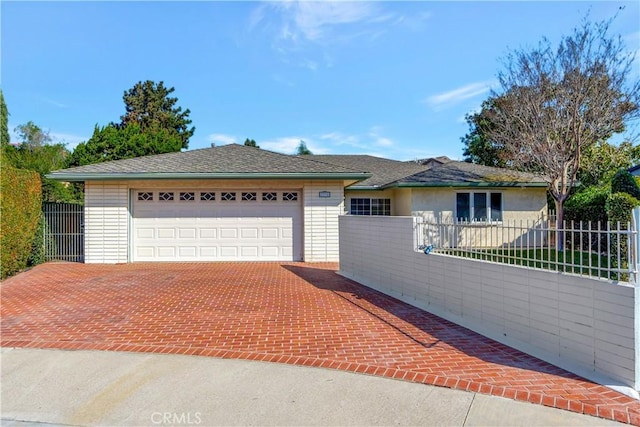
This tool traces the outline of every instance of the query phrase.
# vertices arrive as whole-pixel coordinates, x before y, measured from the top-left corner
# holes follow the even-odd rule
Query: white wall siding
[[[347,277],[494,339],[602,384],[626,386],[638,390],[640,386],[636,377],[636,340],[635,336],[636,300],[634,287],[614,284],[603,280],[433,254],[427,255],[414,250],[412,217],[372,217],[342,216],[340,220],[340,271]]]
[[[304,260],[308,262],[337,261],[339,257],[339,228],[338,219],[344,212],[344,195],[342,182],[329,181],[325,182],[315,181],[305,183],[304,190]],[[319,198],[320,191],[328,191],[332,195],[328,198]]]
[[[127,184],[115,182],[90,182],[85,182],[85,263],[123,263],[128,261],[128,254],[129,238],[128,234],[129,216],[129,192]]]

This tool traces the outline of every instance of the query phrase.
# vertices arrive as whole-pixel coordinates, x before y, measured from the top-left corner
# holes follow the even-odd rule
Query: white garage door
[[[249,190],[230,191],[210,190],[181,190],[162,189],[158,190],[133,190],[132,253],[133,261],[207,261],[240,260],[289,261],[302,259],[302,216],[301,191]]]

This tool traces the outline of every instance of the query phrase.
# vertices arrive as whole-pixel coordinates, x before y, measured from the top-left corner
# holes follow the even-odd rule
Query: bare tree
[[[609,22],[592,23],[586,21],[570,35],[563,37],[555,50],[547,39],[543,39],[535,49],[513,51],[504,59],[505,69],[498,75],[502,93],[492,93],[493,110],[491,119],[494,126],[489,130],[491,138],[501,144],[511,166],[540,174],[549,184],[551,194],[555,201],[558,223],[563,224],[563,204],[574,184],[584,150],[596,143],[625,130],[625,125],[638,118],[640,111],[640,84],[632,69],[634,54],[626,51],[621,37],[608,37]]]

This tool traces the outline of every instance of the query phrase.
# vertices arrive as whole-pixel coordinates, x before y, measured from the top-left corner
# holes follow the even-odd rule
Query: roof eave
[[[370,173],[311,173],[307,172],[299,173],[73,173],[55,172],[50,174],[46,175],[47,178],[55,180],[71,182],[92,181],[119,180],[173,180],[180,179],[184,180],[201,179],[315,179],[338,180],[355,180],[358,182],[371,177]]]
[[[430,183],[422,182],[396,182],[384,187],[385,188],[411,188],[446,187],[503,187],[532,187],[545,188],[549,185],[544,182],[428,182]]]

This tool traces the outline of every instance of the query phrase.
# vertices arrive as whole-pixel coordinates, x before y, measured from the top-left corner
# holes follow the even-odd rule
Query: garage
[[[149,261],[298,261],[303,259],[302,190],[240,189],[161,189],[135,189],[131,191],[132,208],[131,259],[138,262]]]

